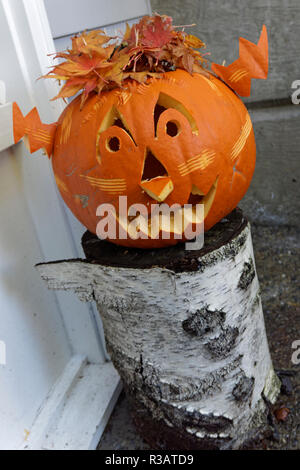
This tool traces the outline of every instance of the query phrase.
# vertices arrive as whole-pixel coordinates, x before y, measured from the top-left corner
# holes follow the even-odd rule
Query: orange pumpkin
[[[74,214],[91,232],[95,233],[99,219],[96,214],[99,205],[110,202],[119,211],[119,196],[128,196],[128,206],[139,203],[149,208],[154,204],[166,203],[170,206],[174,204],[203,203],[205,208],[205,231],[210,228],[235,208],[248,189],[255,167],[256,152],[254,135],[250,117],[243,103],[228,86],[212,75],[190,74],[182,70],[166,73],[161,79],[151,79],[145,84],[127,81],[125,90],[117,89],[90,97],[81,111],[79,96],[66,109],[60,118],[56,132],[52,163],[57,184],[65,202]],[[171,236],[171,240],[137,239],[111,239],[113,243],[146,248],[159,247],[179,242]]]
[[[203,42],[194,36],[174,30],[170,16],[143,17],[138,24],[127,28],[121,44],[111,46],[110,41],[116,39],[107,36],[101,31],[94,31],[72,38],[72,49],[56,55],[66,61],[56,66],[46,77],[66,80],[57,98],[74,96],[80,90],[84,90],[64,111],[57,124],[42,124],[35,108],[24,118],[16,103],[13,107],[14,137],[16,143],[25,135],[31,153],[42,147],[52,160],[57,185],[65,202],[74,214],[91,232],[103,235],[104,223],[111,222],[107,239],[116,244],[146,248],[162,247],[189,239],[193,231],[197,234],[204,226],[206,231],[234,209],[247,191],[255,168],[256,149],[251,119],[245,107],[233,90],[244,96],[250,95],[251,78],[266,78],[268,73],[268,36],[264,25],[257,45],[241,37],[239,58],[227,67],[212,63],[212,69],[221,79],[203,69],[204,58],[196,49],[203,48]],[[107,218],[103,217],[108,207],[113,209]],[[203,213],[197,210],[204,207]]]

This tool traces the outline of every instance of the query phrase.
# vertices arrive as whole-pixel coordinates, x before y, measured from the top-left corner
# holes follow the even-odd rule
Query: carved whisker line
[[[105,96],[104,96],[100,99],[102,100],[97,101],[93,107],[93,108],[87,115],[83,120],[82,123],[85,124],[91,120],[96,115],[100,108],[102,108],[106,101],[107,101],[107,97]]]
[[[131,98],[132,97],[132,93],[128,91],[121,91],[117,93],[118,99],[118,106],[122,106],[126,104]]]
[[[232,161],[234,161],[243,149],[251,132],[252,128],[252,124],[251,121],[250,116],[247,116],[245,125],[244,125],[240,136],[233,148],[231,153],[231,157]]]
[[[198,77],[204,79],[211,88],[220,96],[223,94],[221,92],[214,82],[203,75],[198,75]]]
[[[229,80],[233,82],[236,82],[240,80],[245,76],[249,74],[249,72],[245,69],[240,69],[236,71],[230,76]]]
[[[51,138],[39,135],[38,133],[32,132],[31,135],[31,137],[35,138],[41,142],[48,143],[49,145],[52,141]]]
[[[123,179],[102,179],[81,175],[81,177],[88,181],[91,185],[91,186],[96,187],[100,189],[105,192],[107,192],[113,194],[121,193],[127,190],[127,184],[125,180]]]
[[[204,170],[208,166],[211,164],[215,157],[215,153],[216,152],[207,150],[196,156],[187,161],[186,163],[179,165],[178,169],[181,176],[187,176],[188,174],[193,172],[199,169]]]
[[[62,123],[61,127],[60,144],[66,144],[70,136],[71,132],[72,124],[73,110],[72,106],[71,108],[70,106],[65,117]]]
[[[193,157],[187,161],[187,162],[180,165],[179,164],[179,168],[185,168],[187,164],[191,164],[198,161],[200,157],[210,157],[215,156],[215,152],[213,151],[205,150],[207,151],[204,151],[200,154]]]
[[[39,135],[43,137],[51,140],[51,139],[48,133],[44,131],[40,130],[37,129],[33,131],[28,127],[25,128],[25,133],[28,134],[31,132],[36,135]]]

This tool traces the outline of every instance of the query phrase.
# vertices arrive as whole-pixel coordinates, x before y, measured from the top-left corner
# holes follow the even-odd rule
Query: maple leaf
[[[131,28],[127,22],[126,24],[126,30],[123,37],[123,41],[127,42],[128,41],[129,41],[131,34]]]
[[[172,18],[166,18],[159,16],[155,16],[154,21],[146,25],[143,30],[143,36],[141,40],[142,45],[147,47],[156,48],[161,48],[170,42],[173,37],[172,30]]]
[[[114,45],[103,49],[107,53],[101,54],[93,52],[90,56],[83,55],[74,56],[70,56],[69,62],[61,66],[64,70],[67,67],[73,75],[77,74],[78,75],[86,74],[93,70],[108,67],[112,65],[107,60],[109,56],[110,56],[114,49]]]
[[[52,98],[51,102],[52,101],[56,100],[60,98],[66,99],[64,98],[69,98],[77,94],[82,88],[82,84],[78,85],[71,85],[67,83],[62,87],[62,88],[57,96],[53,98]]]
[[[99,52],[100,48],[105,44],[109,42],[110,38],[106,36],[102,30],[95,30],[88,33],[82,33],[82,35],[73,37],[72,40],[72,52],[78,54],[89,54],[93,52]]]
[[[98,91],[101,92],[102,88],[99,89],[98,80],[96,77],[93,77],[85,83],[83,91],[81,98],[81,108],[83,107],[85,103],[88,98],[89,94],[98,88]]]

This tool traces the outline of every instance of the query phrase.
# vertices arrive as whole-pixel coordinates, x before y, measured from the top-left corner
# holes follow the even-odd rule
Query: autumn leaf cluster
[[[127,26],[125,34],[122,38],[108,36],[101,30],[86,32],[72,38],[72,48],[55,56],[61,62],[50,71],[44,78],[54,78],[65,83],[58,96],[54,98],[70,98],[82,90],[82,106],[91,92],[95,92],[99,94],[104,91],[123,86],[127,78],[142,83],[146,82],[149,77],[159,77],[166,72],[175,70],[178,68],[186,70],[190,73],[204,73],[205,60],[202,55],[197,49],[201,49],[206,46],[201,40],[183,30],[179,31],[173,26],[171,17],[157,15],[143,17],[139,23],[131,27]]]

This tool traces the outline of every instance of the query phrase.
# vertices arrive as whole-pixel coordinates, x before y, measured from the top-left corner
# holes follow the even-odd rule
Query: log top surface
[[[133,248],[122,247],[106,241],[101,240],[95,235],[87,231],[82,238],[82,245],[88,262],[101,265],[126,268],[145,269],[155,267],[169,269],[175,272],[195,271],[199,269],[199,258],[225,245],[238,236],[246,226],[248,221],[240,209],[237,208],[205,234],[205,242],[204,247],[200,250],[186,250],[184,243],[179,244],[165,248],[148,250]]]

